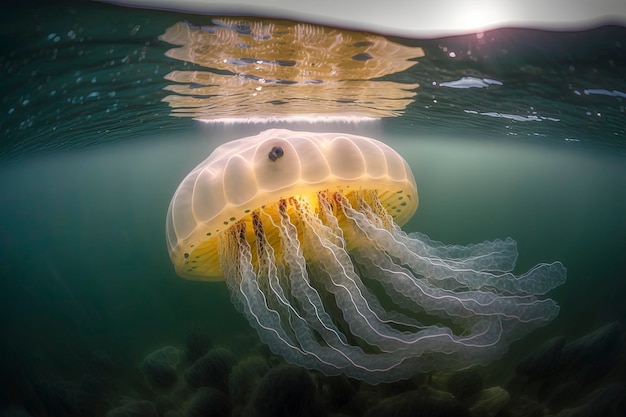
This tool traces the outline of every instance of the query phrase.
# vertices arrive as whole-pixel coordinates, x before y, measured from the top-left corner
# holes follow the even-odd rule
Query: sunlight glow
[[[542,0],[479,0],[470,2],[455,0],[441,0],[434,2],[424,2],[404,0],[387,0],[383,2],[364,2],[360,0],[319,0],[314,2],[303,0],[268,0],[261,2],[250,0],[183,0],[175,2],[171,0],[100,0],[130,6],[211,14],[250,15],[284,18],[380,33],[411,37],[437,37],[471,33],[499,27],[521,27],[551,30],[581,30],[605,24],[626,24],[626,2],[618,0],[601,0],[581,2],[574,2],[567,0],[555,0],[549,3]]]

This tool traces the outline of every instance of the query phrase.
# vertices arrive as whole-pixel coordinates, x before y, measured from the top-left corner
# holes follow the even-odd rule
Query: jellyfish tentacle
[[[294,225],[285,209],[275,223],[271,215],[260,212],[279,233],[282,249],[281,259],[277,261],[273,248],[267,240],[260,217],[253,217],[256,263],[244,231],[234,228],[229,243],[223,246],[223,263],[230,288],[236,288],[240,306],[265,343],[288,361],[332,375],[342,373],[374,383],[400,379],[416,372],[436,369],[453,369],[468,363],[485,363],[503,353],[510,342],[552,318],[559,308],[552,300],[539,300],[531,295],[506,295],[493,290],[443,289],[424,277],[416,276],[409,267],[398,264],[389,245],[397,242],[366,204],[358,204],[357,211],[343,195],[334,195],[342,214],[350,224],[341,223],[328,204],[320,204],[319,213],[315,214],[306,201],[291,201],[298,219]],[[380,282],[395,303],[403,307],[418,306],[418,310],[450,320],[459,328],[457,335],[448,326],[416,324],[411,331],[397,329],[394,312],[386,310],[364,285],[353,265],[351,256],[368,271],[368,276]],[[330,294],[346,319],[350,333],[367,343],[369,352],[349,341],[325,308],[320,291]],[[343,242],[358,238],[370,243],[356,246],[349,251]],[[232,261],[233,256],[227,251],[236,252],[236,262]],[[315,282],[310,282],[310,272],[316,276]],[[307,258],[305,250],[316,255]],[[305,241],[299,242],[300,233]]]
[[[387,353],[406,350],[408,344],[416,343],[426,336],[437,337],[442,335],[432,333],[435,328],[422,326],[420,331],[413,333],[399,331],[389,324],[394,321],[388,318],[388,314],[366,288],[360,284],[361,280],[354,270],[351,260],[345,247],[335,247],[328,239],[324,239],[325,234],[332,232],[328,226],[322,224],[318,219],[312,218],[310,223],[306,223],[308,233],[306,244],[316,255],[315,264],[326,277],[326,290],[334,295],[338,306],[349,320],[350,331],[371,345],[376,347]],[[326,212],[325,216],[332,217],[332,213]],[[425,348],[429,342],[424,343]]]
[[[223,256],[227,282],[230,288],[237,289],[230,292],[242,301],[237,304],[242,306],[242,311],[249,321],[258,331],[259,336],[263,342],[270,346],[273,351],[293,363],[301,363],[311,368],[322,366],[330,374],[340,374],[340,369],[331,361],[326,360],[324,356],[330,356],[333,360],[336,355],[326,355],[324,350],[315,345],[310,351],[296,343],[283,327],[280,313],[268,306],[266,294],[259,285],[252,260],[252,252],[247,240],[237,237],[241,234],[236,232],[227,235],[226,239],[231,240],[224,244]],[[227,259],[235,260],[235,262],[227,261]]]
[[[262,228],[260,217],[256,217],[256,221],[253,220],[259,260],[257,268],[257,282],[260,276],[267,276],[269,285],[266,294],[275,298],[278,305],[277,311],[282,320],[278,325],[285,321],[289,323],[289,330],[283,323],[282,330],[290,334],[290,342],[298,346],[302,352],[312,355],[322,361],[328,366],[339,369],[347,366],[346,361],[350,363],[350,356],[341,350],[336,348],[338,333],[331,330],[332,337],[325,333],[321,334],[327,345],[322,346],[316,341],[310,325],[309,317],[305,318],[299,311],[294,308],[283,288],[282,282],[288,277],[283,273],[280,277],[272,246],[270,245]],[[291,286],[300,281],[302,277],[290,270],[289,278]],[[293,250],[292,242],[283,242],[283,249],[287,251]],[[314,326],[315,330],[320,330],[320,326]],[[315,316],[320,320],[319,314]],[[349,346],[341,341],[344,346]],[[262,270],[261,265],[265,266]],[[336,340],[333,336],[337,336]]]
[[[427,235],[417,232],[406,234],[398,228],[394,233],[405,237],[404,239],[409,249],[415,252],[427,254],[431,257],[435,257],[457,263],[463,263],[467,265],[471,265],[471,268],[494,272],[511,272],[514,268],[518,257],[517,246],[517,242],[508,236],[505,240],[498,239],[465,245],[450,245],[430,239]]]
[[[295,310],[291,305],[281,286],[281,279],[276,277],[272,280],[273,284],[272,288],[274,292],[278,294],[285,307],[289,310],[290,314],[298,318],[299,330],[296,335],[306,334],[306,340],[309,344],[313,333],[308,331],[311,326],[320,334],[329,346],[333,347],[338,343],[347,346],[345,338],[335,327],[327,312],[325,312],[318,292],[310,286],[306,269],[306,262],[297,239],[297,230],[289,220],[288,214],[281,210],[280,226],[274,223],[270,215],[266,217],[279,229],[283,252],[283,258],[287,264],[288,270],[282,280],[288,279],[293,297],[299,301],[302,312]],[[261,239],[265,239],[264,235]]]
[[[301,305],[306,312],[311,324],[318,332],[327,346],[338,354],[329,357],[330,362],[334,359],[335,367],[340,368],[350,367],[343,371],[348,374],[352,374],[351,369],[359,369],[357,376],[364,371],[368,373],[376,371],[376,361],[372,361],[360,348],[348,344],[346,337],[341,332],[333,322],[330,316],[325,310],[318,290],[310,284],[306,267],[306,260],[302,252],[298,238],[297,229],[290,220],[285,211],[280,211],[280,231],[284,257],[290,269],[289,277],[293,294],[300,301]],[[391,364],[379,364],[383,370],[388,370],[400,364],[403,360],[389,357],[385,362],[391,360]],[[319,347],[324,350],[324,345]]]
[[[418,252],[420,244],[403,233],[398,233],[393,229],[384,234],[383,229],[376,237],[376,242],[381,246],[401,264],[409,265],[414,272],[428,279],[437,281],[440,286],[442,280],[451,279],[455,280],[459,285],[479,290],[493,288],[513,294],[543,295],[565,281],[566,271],[562,264],[558,262],[547,264],[543,263],[536,266],[518,277],[509,272],[495,273],[485,269],[475,269],[478,265],[470,261],[477,259],[475,254],[471,260],[450,260],[435,256],[429,256],[430,248],[423,247],[427,250]],[[496,250],[483,254],[483,258],[492,258],[496,263],[502,251]],[[354,210],[353,213],[359,213],[359,224],[370,227],[371,223],[364,214]],[[505,241],[495,241],[494,244],[504,243],[504,248],[509,250],[516,247],[511,244],[512,238]],[[505,255],[511,257],[516,257],[517,253]],[[369,210],[368,215],[374,214]]]
[[[390,255],[398,246],[396,241],[388,230],[378,228],[366,219],[365,215],[353,209],[346,200],[342,206],[345,214],[370,241],[376,242],[381,250],[369,250],[359,259],[385,272],[381,276],[387,284],[402,294],[411,293],[414,300],[418,299],[429,312],[444,311],[449,314],[467,317],[478,315],[499,315],[504,317],[515,318],[521,321],[531,321],[536,319],[543,319],[546,311],[557,305],[550,300],[537,300],[534,296],[523,293],[519,295],[504,295],[495,291],[466,289],[462,290],[455,290],[443,289],[430,283],[422,274],[416,276],[413,271],[414,263],[408,263],[410,270],[393,261]],[[421,270],[428,269],[430,260],[426,258],[427,267]],[[359,252],[358,248],[355,253]]]
[[[280,212],[280,223],[279,228],[283,251],[284,258],[289,268],[289,278],[291,285],[293,295],[300,301],[301,305],[305,312],[306,316],[318,332],[321,332],[325,340],[327,340],[326,331],[330,332],[334,338],[344,345],[347,345],[347,341],[344,335],[337,329],[329,315],[325,310],[319,293],[315,288],[311,286],[306,267],[306,260],[299,242],[297,233],[297,229],[293,224],[284,210]]]
[[[288,342],[289,338],[282,329],[280,322],[280,314],[268,306],[265,294],[261,289],[257,280],[252,261],[252,254],[250,246],[245,239],[238,239],[235,236],[236,241],[237,254],[227,254],[227,256],[236,255],[237,265],[237,269],[228,273],[227,277],[233,287],[239,288],[237,292],[242,298],[243,311],[251,322],[255,322],[258,327],[268,331],[268,333],[264,333],[271,339],[276,339],[280,340],[280,345],[286,346],[290,349],[296,350],[299,348]]]
[[[461,316],[466,323],[464,327],[473,340],[458,341],[465,347],[459,351],[460,355],[468,344],[485,347],[490,346],[497,350],[495,343],[500,343],[504,346],[517,338],[552,319],[558,313],[558,306],[551,300],[539,300],[531,296],[504,296],[486,291],[471,291],[455,292],[438,288],[430,284],[425,279],[416,277],[407,269],[395,264],[383,247],[382,249],[362,251],[356,250],[354,254],[356,261],[366,264],[374,277],[380,280],[387,292],[397,302],[398,298],[405,298],[403,305],[412,304],[421,306],[429,313],[449,318]],[[368,231],[368,240],[377,241],[376,233],[388,233],[388,231],[377,228],[365,219],[359,229],[363,234],[369,226],[377,232]],[[502,327],[501,331],[487,332],[484,337],[474,330],[476,325],[486,325],[494,329]],[[348,207],[343,207],[348,216],[357,221],[360,214]]]
[[[394,222],[392,217],[385,211],[378,197],[378,193],[374,190],[369,196],[370,205],[362,197],[358,197],[359,205],[358,211],[367,215],[368,219],[380,217],[383,228],[389,230],[396,238],[404,243],[410,251],[423,255],[431,259],[436,259],[445,264],[484,271],[499,272],[508,272],[514,269],[517,258],[517,243],[509,237],[504,240],[485,241],[477,244],[461,245],[448,245],[433,240],[423,234],[416,232],[409,236]]]
[[[381,306],[377,299],[362,283],[359,278],[353,281],[358,287],[370,306],[372,307],[381,321],[385,323],[394,324],[412,328],[420,329],[427,326],[412,318],[397,312],[388,311]],[[333,199],[338,202],[345,197],[339,192],[330,197],[327,192],[318,193],[318,199],[320,215],[326,220],[326,224],[331,229],[333,234],[339,238],[340,246],[345,249],[345,244],[344,231],[340,225],[338,219],[333,213],[333,209],[330,203]]]
[[[329,375],[344,373],[350,376],[368,380],[371,376],[378,375],[372,381],[391,381],[415,372],[412,368],[406,368],[402,366],[406,359],[406,353],[377,355],[364,353],[358,346],[352,346],[344,342],[336,343],[339,338],[323,338],[327,344],[323,345],[302,335],[307,333],[304,328],[297,326],[289,328],[294,331],[285,331],[283,315],[268,304],[267,292],[276,291],[280,294],[279,299],[285,301],[284,292],[272,283],[264,289],[259,285],[259,274],[265,273],[252,263],[252,251],[247,241],[237,237],[243,233],[235,232],[231,234],[236,243],[222,246],[237,250],[238,262],[224,262],[224,266],[227,270],[227,281],[236,286],[239,280],[238,293],[243,301],[244,312],[251,324],[258,329],[261,339],[270,346],[274,352],[283,356],[286,360],[303,366],[322,370]],[[292,307],[288,307],[292,315],[289,322],[292,327],[294,318],[303,319]],[[269,246],[263,243],[256,245],[264,250]],[[256,256],[268,256],[271,260],[271,250],[267,250],[268,253]],[[233,254],[224,252],[223,256],[233,258]],[[264,238],[261,234],[255,233],[255,237]],[[267,265],[267,261],[259,261],[259,264]],[[234,277],[235,272],[240,276]],[[287,307],[286,302],[282,307]]]

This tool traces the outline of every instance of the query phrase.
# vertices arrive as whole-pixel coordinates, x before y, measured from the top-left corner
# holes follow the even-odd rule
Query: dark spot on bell
[[[289,67],[296,66],[297,62],[292,60],[276,60],[271,63],[274,63],[280,66],[287,66]]]
[[[369,60],[373,58],[370,54],[366,53],[361,53],[353,56],[352,57],[353,60],[361,61],[365,61]]]
[[[274,146],[270,151],[268,154],[268,156],[271,161],[275,161],[279,158],[281,158],[284,154],[284,152],[282,148],[277,146]]]
[[[251,33],[251,27],[248,25],[244,23],[245,24],[236,24],[234,27],[234,28],[237,33],[246,35]]]

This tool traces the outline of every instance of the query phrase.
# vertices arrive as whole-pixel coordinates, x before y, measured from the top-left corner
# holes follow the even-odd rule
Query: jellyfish
[[[207,281],[226,281],[234,306],[243,313],[264,344],[290,363],[330,375],[342,374],[374,384],[401,380],[421,372],[458,370],[477,364],[485,365],[502,355],[511,343],[552,320],[558,313],[558,304],[543,295],[566,280],[566,270],[560,262],[541,263],[520,276],[513,273],[517,255],[516,241],[508,238],[467,245],[449,245],[432,240],[422,233],[407,233],[400,228],[414,215],[418,205],[417,183],[407,162],[391,147],[375,139],[343,133],[315,133],[272,128],[252,137],[235,140],[218,147],[182,181],[171,200],[166,219],[167,248],[177,274],[184,278]]]

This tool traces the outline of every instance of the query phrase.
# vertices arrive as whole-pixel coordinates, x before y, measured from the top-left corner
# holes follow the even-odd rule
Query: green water
[[[164,236],[164,219],[169,201],[180,179],[213,148],[204,135],[190,135],[186,138],[166,136],[141,139],[132,144],[107,145],[84,151],[67,151],[51,156],[30,159],[3,169],[0,185],[3,198],[0,209],[4,217],[2,274],[4,322],[7,348],[20,350],[20,343],[36,351],[75,349],[80,346],[114,349],[130,359],[154,346],[180,341],[191,322],[205,324],[220,342],[229,344],[248,326],[231,305],[225,284],[186,281],[177,277],[168,259]],[[626,228],[625,213],[626,166],[623,156],[602,150],[571,149],[567,144],[518,143],[488,139],[397,136],[390,143],[406,157],[415,172],[420,194],[420,208],[403,230],[424,232],[434,239],[462,244],[509,236],[516,238],[519,250],[518,272],[524,272],[537,263],[561,260],[568,269],[568,283],[552,292],[562,308],[558,318],[540,333],[580,335],[602,322],[625,319],[626,309],[621,301],[624,272],[621,256]]]

